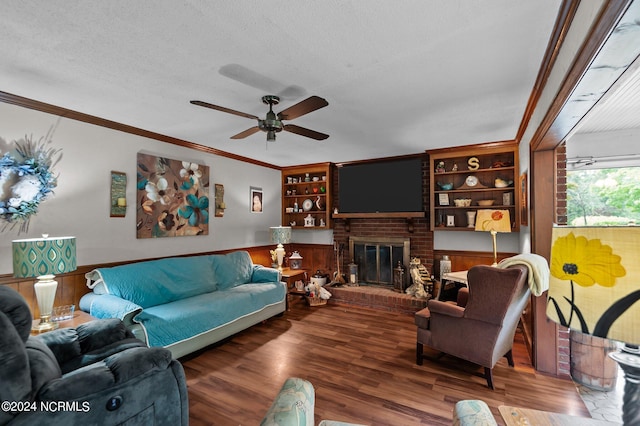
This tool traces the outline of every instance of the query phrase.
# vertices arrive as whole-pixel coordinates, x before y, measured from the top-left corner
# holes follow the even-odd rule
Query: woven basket
[[[310,306],[317,306],[326,305],[328,300],[317,297],[316,297],[305,296],[306,299]]]

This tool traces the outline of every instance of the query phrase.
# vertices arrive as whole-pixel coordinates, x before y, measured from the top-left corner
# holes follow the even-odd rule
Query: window
[[[624,168],[616,168],[581,170],[567,170],[567,215],[568,225],[624,225],[635,224],[640,225],[640,184],[640,167],[626,167]]]

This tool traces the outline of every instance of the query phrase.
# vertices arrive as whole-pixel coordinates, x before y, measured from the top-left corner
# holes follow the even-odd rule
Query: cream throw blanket
[[[507,268],[514,265],[523,265],[527,266],[529,271],[528,276],[528,284],[531,291],[534,296],[539,296],[549,288],[549,281],[550,271],[549,266],[545,258],[539,255],[531,253],[525,253],[501,260],[498,265],[499,268]]]

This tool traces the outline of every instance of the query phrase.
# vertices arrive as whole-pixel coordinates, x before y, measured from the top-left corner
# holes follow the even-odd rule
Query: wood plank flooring
[[[517,335],[514,351],[515,368],[509,367],[503,358],[494,369],[495,391],[488,389],[483,378],[476,376],[482,369],[447,356],[436,362],[426,360],[421,367],[415,364],[415,326],[411,315],[344,306],[309,307],[296,298],[290,311],[250,328],[215,346],[181,359],[187,376],[191,425],[258,425],[285,380],[293,375],[313,382],[316,393],[315,420],[329,419],[372,425],[451,425],[454,404],[461,399],[482,399],[489,405],[499,424],[504,424],[498,410],[502,404],[589,417],[589,413],[572,382],[538,374],[532,368],[521,335]]]

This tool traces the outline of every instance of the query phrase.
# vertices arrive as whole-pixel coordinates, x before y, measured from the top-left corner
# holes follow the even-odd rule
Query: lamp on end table
[[[496,237],[498,232],[507,233],[511,232],[511,225],[509,211],[507,210],[495,210],[483,209],[477,211],[477,215],[475,227],[475,231],[482,231],[491,233],[493,245],[493,254],[494,260],[492,266],[496,267],[498,263],[497,258],[497,244]]]
[[[550,262],[550,287],[548,292],[547,317],[553,321],[573,330],[594,336],[623,342],[626,346],[619,352],[612,352],[608,355],[619,364],[625,374],[622,421],[626,425],[640,425],[640,352],[638,348],[640,340],[640,291],[637,286],[640,275],[640,227],[625,227],[554,227],[552,234],[552,244]]]
[[[287,244],[291,242],[291,232],[292,228],[288,226],[278,226],[274,227],[270,227],[271,235],[271,242],[278,244],[275,250],[277,258],[278,264],[278,270],[282,272],[282,266],[285,254],[285,250],[282,244]]]
[[[52,330],[58,327],[58,323],[50,320],[58,284],[55,280],[55,274],[70,272],[76,270],[76,237],[63,237],[49,238],[45,233],[42,238],[25,239],[12,241],[13,272],[15,277],[26,278],[38,277],[38,281],[34,285],[34,291],[36,295],[40,317],[40,323],[32,327],[35,332],[42,332]]]

